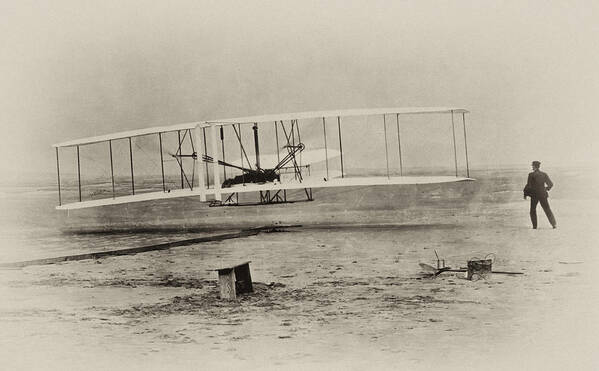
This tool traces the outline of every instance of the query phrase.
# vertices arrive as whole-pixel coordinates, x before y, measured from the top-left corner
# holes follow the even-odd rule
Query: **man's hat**
[[[532,165],[536,167],[540,167],[541,163],[538,161],[534,161],[533,160]]]

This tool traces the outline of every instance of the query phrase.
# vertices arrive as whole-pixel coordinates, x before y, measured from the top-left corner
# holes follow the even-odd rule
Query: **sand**
[[[449,218],[445,212],[409,223],[308,227],[226,241],[214,242],[141,254],[0,271],[0,359],[4,369],[204,369],[209,367],[259,369],[533,369],[596,369],[599,365],[598,345],[599,321],[597,229],[599,199],[591,189],[578,193],[578,185],[563,180],[562,191],[550,199],[560,227],[553,231],[539,208],[540,230],[530,230],[527,207],[515,185],[494,191],[492,198],[484,192]],[[423,273],[418,263],[435,264],[434,249],[453,267],[465,266],[468,259],[494,253],[494,269],[525,272],[519,276],[496,275],[479,281],[466,280],[463,273],[444,273],[434,279]],[[250,259],[256,293],[240,296],[237,301],[220,301],[213,268]]]

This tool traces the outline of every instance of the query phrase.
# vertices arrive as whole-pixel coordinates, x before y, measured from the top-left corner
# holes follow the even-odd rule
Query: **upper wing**
[[[101,142],[138,136],[182,130],[193,129],[198,126],[203,127],[207,127],[216,125],[249,124],[267,122],[272,122],[321,118],[361,116],[365,116],[385,114],[415,115],[422,114],[447,113],[468,113],[469,111],[463,108],[453,107],[392,107],[389,108],[351,109],[342,110],[312,111],[253,116],[234,118],[218,119],[214,119],[196,122],[172,125],[152,127],[97,136],[73,140],[54,144],[53,147],[64,147],[96,143]]]
[[[207,120],[206,123],[221,124],[245,124],[267,122],[297,120],[301,120],[317,118],[343,117],[360,116],[366,116],[388,114],[397,114],[406,115],[421,114],[450,113],[452,112],[457,114],[468,113],[469,111],[463,108],[451,107],[391,107],[389,108],[350,109],[342,110],[314,111],[291,113],[253,116],[223,119]]]
[[[194,123],[187,123],[174,125],[153,127],[135,130],[126,131],[91,137],[67,141],[52,145],[56,148],[90,144],[105,142],[112,140],[124,139],[153,134],[163,133],[194,129],[199,125],[202,127],[209,126],[209,125],[196,122]]]

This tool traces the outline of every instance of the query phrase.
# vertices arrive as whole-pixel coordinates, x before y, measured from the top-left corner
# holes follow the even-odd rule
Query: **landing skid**
[[[306,195],[306,199],[299,199],[289,200],[287,197],[287,190],[269,191],[259,191],[260,199],[256,202],[249,202],[239,203],[239,193],[236,192],[232,193],[222,201],[215,200],[210,202],[209,207],[236,206],[254,206],[261,205],[284,204],[313,201],[312,190],[311,188],[303,188]]]

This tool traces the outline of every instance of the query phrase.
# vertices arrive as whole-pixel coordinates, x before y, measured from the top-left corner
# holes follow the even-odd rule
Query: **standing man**
[[[537,219],[536,208],[539,201],[549,221],[554,229],[556,228],[556,223],[555,218],[550,208],[548,201],[548,191],[554,186],[548,175],[540,170],[541,163],[538,161],[533,161],[532,166],[533,172],[529,173],[527,183],[524,189],[524,200],[527,196],[531,196],[530,211],[530,216],[533,227],[533,229],[537,229]]]

